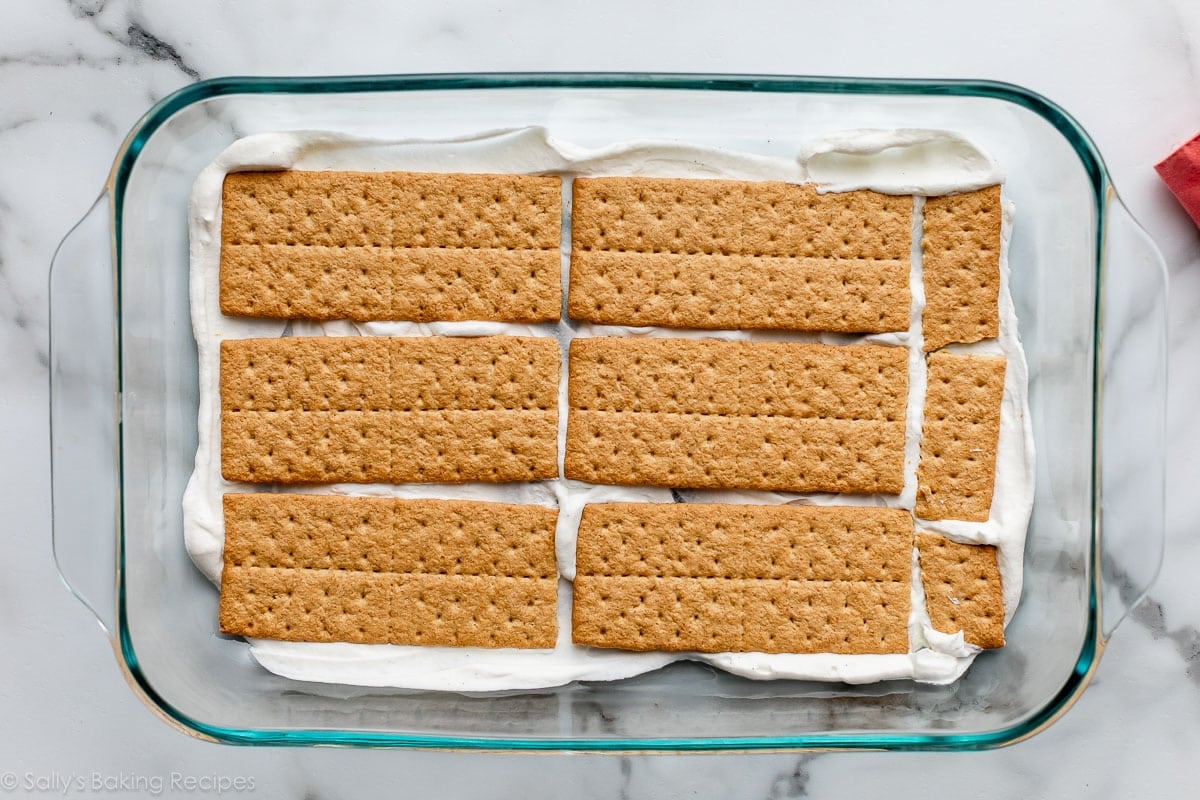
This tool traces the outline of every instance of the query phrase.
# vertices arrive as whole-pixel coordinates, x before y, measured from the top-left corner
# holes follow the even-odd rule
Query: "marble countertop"
[[[1200,747],[1200,496],[1191,486],[1200,450],[1200,430],[1190,401],[1200,389],[1191,336],[1200,326],[1200,234],[1155,176],[1151,165],[1200,129],[1200,9],[1181,0],[991,3],[971,10],[961,3],[824,3],[608,0],[588,3],[443,3],[339,2],[304,7],[284,0],[257,3],[94,0],[7,0],[0,11],[0,354],[0,438],[4,443],[0,471],[9,521],[0,531],[1,550],[12,564],[0,588],[0,706],[5,712],[0,748],[0,794],[8,772],[53,794],[58,781],[83,777],[87,792],[137,797],[137,780],[176,773],[197,779],[190,785],[162,787],[162,796],[213,795],[212,776],[239,776],[251,780],[255,797],[331,798],[394,794],[448,798],[529,796],[790,798],[807,796],[926,797],[935,788],[949,797],[1176,797],[1195,784],[1194,762]],[[1160,246],[1171,268],[1167,560],[1149,596],[1117,632],[1087,693],[1061,721],[1025,744],[981,754],[835,754],[665,757],[468,755],[447,753],[231,748],[195,741],[164,726],[125,686],[108,644],[93,621],[59,583],[51,556],[47,412],[47,268],[56,243],[93,202],[124,134],[151,104],[189,81],[229,74],[333,74],[525,70],[614,70],[989,78],[1019,83],[1058,101],[1091,132],[1125,201]]]

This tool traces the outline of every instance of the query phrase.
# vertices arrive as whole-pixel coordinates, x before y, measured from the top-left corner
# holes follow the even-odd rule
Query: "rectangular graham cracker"
[[[1004,645],[1004,611],[1002,585],[997,560],[997,550],[994,546],[957,543],[937,534],[919,532],[917,537],[920,571],[927,609],[933,629],[949,635],[962,630],[966,642],[982,648],[998,648]]]
[[[570,347],[568,424],[564,476],[596,483],[667,486],[681,488],[733,488],[854,493],[899,493],[903,487],[903,459],[908,382],[906,349],[873,345],[836,346],[788,342],[730,342],[677,339],[575,338]]]
[[[560,362],[559,346],[553,337],[329,337],[226,340],[221,343],[221,473],[227,480],[283,483],[524,481],[557,478],[557,402]]]
[[[999,320],[1000,253],[1002,212],[1000,186],[994,185],[977,191],[927,199],[923,214],[923,281],[926,298],[922,324],[925,350],[931,351],[950,343],[968,343],[999,336]]]
[[[634,650],[850,654],[907,652],[914,520],[907,511],[887,508],[762,505],[616,503],[585,506],[579,526],[574,587],[573,641],[578,644]]]
[[[927,386],[917,479],[916,517],[932,520],[950,519],[982,522],[989,518],[994,486],[1006,362],[1003,357],[964,355],[939,352],[928,355]]]
[[[572,240],[568,311],[571,318],[605,324],[721,329],[774,329],[851,332],[901,331],[909,327],[912,199],[865,191],[819,194],[813,186],[775,182],[626,178],[576,178],[573,189]]]
[[[389,172],[275,171],[230,173],[225,179],[222,200],[220,281],[220,307],[224,314],[276,318],[436,321],[440,320],[555,321],[560,311],[561,178],[505,174],[478,175]]]
[[[225,540],[219,619],[222,633],[297,641],[538,648],[555,646],[557,573],[553,541],[557,509],[486,502],[282,494],[226,494],[224,498]]]

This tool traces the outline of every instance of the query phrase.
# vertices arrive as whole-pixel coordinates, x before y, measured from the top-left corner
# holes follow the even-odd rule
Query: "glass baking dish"
[[[56,252],[50,279],[52,471],[55,555],[61,575],[102,624],[132,688],[161,718],[198,737],[230,743],[395,746],[507,750],[696,751],[831,749],[980,749],[1012,743],[1038,732],[1064,712],[1083,691],[1113,630],[1158,574],[1163,537],[1166,276],[1161,257],[1117,197],[1098,153],[1083,129],[1055,104],[1022,88],[998,83],[745,76],[586,74],[518,74],[212,80],[190,86],[162,100],[139,121],[122,145],[100,198]],[[184,551],[180,503],[196,447],[198,376],[188,308],[187,200],[198,172],[230,143],[252,133],[286,130],[332,130],[375,138],[443,138],[530,125],[543,125],[556,137],[591,147],[634,138],[673,139],[767,154],[789,154],[819,134],[857,128],[946,128],[965,134],[993,155],[1006,171],[1008,195],[1018,208],[1011,246],[1012,290],[1030,366],[1030,398],[1038,457],[1036,500],[1026,551],[1024,594],[1003,649],[983,654],[961,680],[946,687],[894,682],[865,685],[745,680],[687,662],[621,682],[571,685],[545,691],[478,695],[359,688],[287,681],[256,666],[241,643],[216,635],[217,595]]]

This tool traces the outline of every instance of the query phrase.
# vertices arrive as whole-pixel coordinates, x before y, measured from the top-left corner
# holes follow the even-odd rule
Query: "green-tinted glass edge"
[[[289,746],[313,745],[430,748],[464,750],[632,752],[717,752],[783,750],[978,750],[996,748],[1030,737],[1057,719],[1084,690],[1103,646],[1099,633],[1099,504],[1098,438],[1101,364],[1100,321],[1106,201],[1111,186],[1100,154],[1082,126],[1053,101],[1020,86],[995,81],[858,78],[742,75],[599,73],[497,73],[312,77],[228,77],[202,81],[180,89],[158,102],[136,124],[117,155],[110,177],[117,340],[116,362],[118,399],[123,396],[121,293],[121,243],[124,190],[137,157],[148,138],[178,110],[202,100],[230,94],[320,94],[477,89],[658,89],[735,92],[925,95],[991,98],[1019,105],[1046,119],[1071,145],[1088,175],[1096,208],[1096,285],[1094,317],[1092,460],[1094,477],[1091,494],[1094,522],[1091,533],[1093,561],[1089,586],[1089,614],[1084,646],[1069,678],[1049,703],[1027,719],[1006,728],[983,733],[935,735],[875,733],[729,738],[598,739],[469,737],[316,730],[264,730],[229,728],[207,724],[181,713],[157,693],[140,668],[127,625],[124,572],[123,428],[120,413],[117,420],[118,515],[117,642],[127,675],[148,702],[176,726],[199,737],[231,744]]]

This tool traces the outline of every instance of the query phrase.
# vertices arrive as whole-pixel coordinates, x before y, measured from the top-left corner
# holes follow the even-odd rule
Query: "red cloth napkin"
[[[1155,169],[1171,191],[1181,203],[1195,223],[1200,227],[1200,133],[1155,165]]]

